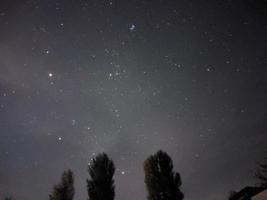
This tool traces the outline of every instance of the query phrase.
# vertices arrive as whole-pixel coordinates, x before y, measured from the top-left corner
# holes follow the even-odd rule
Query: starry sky
[[[85,179],[89,177],[87,167],[91,157],[101,152],[105,152],[115,161],[116,200],[146,200],[146,195],[142,162],[151,154],[160,149],[167,151],[173,160],[175,168],[181,174],[185,199],[212,200],[226,199],[230,190],[238,190],[245,186],[256,184],[253,175],[257,161],[261,161],[267,154],[266,142],[267,114],[266,110],[267,94],[267,57],[267,5],[266,0],[152,0],[4,0],[0,0],[0,189],[0,199],[9,194],[20,200],[47,199],[53,185],[58,182],[63,170],[70,168],[75,172],[76,200],[83,200],[87,198]]]

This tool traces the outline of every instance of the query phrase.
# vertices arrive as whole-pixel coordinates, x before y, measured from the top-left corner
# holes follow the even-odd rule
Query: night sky
[[[89,177],[87,167],[91,157],[101,152],[105,152],[115,161],[116,200],[145,200],[147,195],[144,184],[143,161],[151,154],[161,149],[169,153],[173,160],[175,168],[181,175],[183,184],[182,189],[187,200],[219,200],[227,198],[230,190],[237,190],[256,183],[253,174],[257,167],[255,161],[261,161],[267,154],[266,142],[267,138],[267,65],[267,4],[265,0],[150,0],[0,0],[0,184],[0,198],[11,195],[18,200],[46,200],[54,184],[58,183],[63,170],[71,168],[75,174],[76,200],[85,200],[87,196],[85,179]]]

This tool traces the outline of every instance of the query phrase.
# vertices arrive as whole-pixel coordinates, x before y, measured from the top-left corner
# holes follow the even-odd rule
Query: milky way
[[[168,152],[173,159],[175,168],[181,174],[185,199],[215,200],[226,199],[230,190],[238,190],[247,185],[254,185],[256,181],[253,176],[257,161],[261,161],[267,154],[266,143],[267,61],[266,57],[267,47],[267,6],[264,0],[213,1],[191,0],[152,0],[115,1],[93,0],[0,0],[0,7],[0,198],[11,195],[20,200],[47,199],[53,185],[57,183],[63,170],[72,169],[75,175],[76,199],[81,200],[87,198],[86,190],[87,166],[91,157],[101,152],[105,152],[114,160],[116,167],[115,179],[117,200],[144,200],[147,196],[144,185],[143,162],[146,157],[160,149]]]

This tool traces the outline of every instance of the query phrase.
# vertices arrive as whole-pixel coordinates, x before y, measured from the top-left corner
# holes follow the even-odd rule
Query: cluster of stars
[[[25,162],[25,166],[42,166],[36,157],[51,157],[59,168],[66,167],[62,155],[59,160],[48,146],[45,153],[50,155],[43,154],[42,143],[46,146],[54,145],[52,149],[57,149],[68,158],[86,160],[90,157],[94,157],[101,151],[109,153],[118,161],[117,175],[122,179],[128,177],[141,180],[141,175],[133,170],[136,162],[147,153],[161,148],[175,155],[174,161],[184,157],[185,161],[175,163],[183,172],[187,170],[188,160],[200,163],[192,167],[195,172],[199,165],[206,173],[203,180],[213,186],[212,180],[205,180],[212,168],[202,161],[213,162],[213,156],[219,164],[221,159],[216,153],[223,155],[223,149],[227,147],[234,157],[237,143],[244,145],[240,139],[242,135],[251,137],[250,128],[260,123],[264,114],[256,115],[257,111],[263,108],[260,103],[265,100],[264,70],[259,68],[264,65],[262,41],[257,38],[258,27],[248,32],[251,22],[245,22],[238,25],[239,18],[232,21],[210,17],[214,12],[187,12],[203,7],[180,1],[169,4],[164,1],[153,2],[141,1],[137,6],[136,1],[124,3],[110,0],[106,1],[77,1],[73,7],[66,1],[52,1],[47,4],[29,0],[25,5],[16,7],[21,12],[8,12],[0,7],[0,22],[2,35],[0,71],[0,110],[3,139],[0,143],[5,153],[3,163],[7,161],[9,169],[16,169]],[[9,185],[21,179],[16,173],[11,172],[12,179],[6,181]],[[255,140],[250,144],[258,147],[261,142],[254,134]],[[237,31],[232,28],[246,24],[246,28]],[[33,153],[27,151],[28,145],[38,149]],[[51,166],[49,158],[43,168],[48,170]],[[73,166],[80,169],[79,162],[74,162]],[[224,25],[209,26],[221,21]],[[253,132],[261,131],[261,124]],[[17,148],[15,152],[12,148],[14,143]],[[208,13],[202,17],[197,13]],[[230,43],[234,37],[238,42]],[[243,45],[241,41],[248,41],[247,45]],[[24,160],[28,155],[29,161]],[[19,31],[20,35],[13,34]],[[254,17],[243,17],[250,19]]]

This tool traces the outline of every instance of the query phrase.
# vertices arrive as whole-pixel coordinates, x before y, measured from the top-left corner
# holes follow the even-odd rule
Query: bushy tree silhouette
[[[88,195],[90,200],[113,200],[115,195],[115,188],[113,176],[115,171],[115,167],[113,161],[104,153],[98,155],[94,158],[92,160],[89,164],[88,171],[90,175],[91,179],[87,181],[87,187]]]
[[[267,188],[267,164],[259,163],[258,162],[259,169],[256,171],[255,176],[260,181],[259,183],[260,187]]]
[[[68,171],[64,171],[61,178],[61,182],[59,184],[55,185],[53,190],[52,194],[49,195],[49,199],[52,200],[72,200],[74,196],[75,191],[74,188],[74,179],[73,172],[70,170],[66,170]]]
[[[160,150],[155,154],[146,159],[144,163],[145,179],[146,189],[147,187],[148,193],[148,200],[182,200],[184,196],[182,192],[180,190],[181,183],[181,179],[179,173],[173,171],[173,165],[172,160],[168,154]]]

